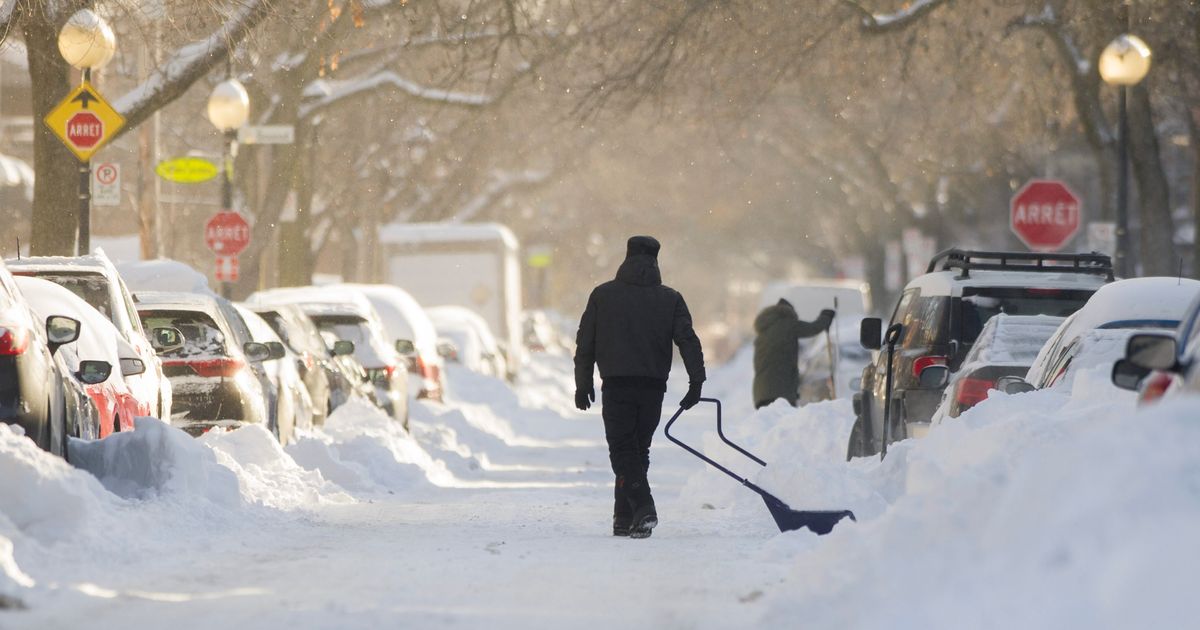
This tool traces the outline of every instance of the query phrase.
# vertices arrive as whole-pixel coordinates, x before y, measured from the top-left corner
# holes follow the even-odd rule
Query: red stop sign
[[[79,149],[90,149],[96,147],[104,136],[104,124],[99,117],[88,111],[81,111],[71,116],[68,120],[66,126],[66,138]]]
[[[221,211],[216,214],[206,223],[205,232],[205,242],[209,249],[221,256],[235,256],[245,249],[250,241],[250,226],[240,213],[233,211]]]
[[[1013,196],[1010,205],[1010,225],[1013,232],[1032,250],[1038,252],[1053,252],[1062,249],[1078,232],[1080,225],[1081,204],[1079,199],[1065,183],[1055,180],[1031,180]]]

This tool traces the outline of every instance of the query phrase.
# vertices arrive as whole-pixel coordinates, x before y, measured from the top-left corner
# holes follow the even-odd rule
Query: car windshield
[[[1085,304],[1095,291],[1091,290],[1024,288],[977,288],[969,287],[964,289],[962,301],[962,340],[971,345],[978,337],[987,321],[997,314],[1018,315],[1045,315],[1064,317],[1071,315]]]
[[[100,312],[109,320],[113,321],[113,314],[109,282],[104,275],[97,273],[49,271],[36,271],[28,275],[53,282],[69,290]]]
[[[181,358],[191,358],[221,356],[226,356],[225,337],[215,322],[207,313],[195,311],[141,311],[141,317],[144,327],[151,330],[161,327],[174,327],[182,333],[185,342],[181,348],[163,353],[162,357]]]

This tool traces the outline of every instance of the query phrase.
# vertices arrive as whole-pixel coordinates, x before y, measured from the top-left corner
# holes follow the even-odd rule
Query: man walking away
[[[777,304],[764,309],[755,319],[754,366],[755,371],[752,391],[756,409],[769,405],[779,398],[785,399],[793,406],[798,405],[800,384],[799,365],[799,339],[817,336],[829,328],[835,312],[826,308],[813,323],[800,320],[793,304],[781,298]]]
[[[602,381],[602,414],[614,477],[613,535],[647,538],[659,521],[647,478],[651,441],[658,425],[672,361],[672,341],[679,348],[691,385],[680,406],[688,410],[699,401],[705,374],[702,349],[684,299],[678,292],[662,284],[657,259],[660,243],[650,236],[634,236],[628,240],[626,257],[613,280],[596,287],[591,294],[579,325],[575,358],[576,407],[586,411],[594,401],[593,366],[598,366]]]

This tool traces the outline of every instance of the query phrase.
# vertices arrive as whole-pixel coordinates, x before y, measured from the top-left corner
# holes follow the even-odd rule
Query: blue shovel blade
[[[847,517],[853,521],[857,520],[850,510],[824,511],[802,511],[794,510],[775,497],[767,495],[762,497],[781,532],[791,531],[806,528],[818,535],[828,534],[838,522]]]

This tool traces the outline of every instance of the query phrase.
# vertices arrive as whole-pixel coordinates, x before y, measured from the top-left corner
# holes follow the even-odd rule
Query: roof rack
[[[1115,279],[1113,267],[1110,256],[1096,252],[1075,254],[1047,254],[1043,253],[975,251],[952,248],[938,253],[931,259],[926,272],[931,273],[938,270],[961,270],[961,278],[969,277],[969,272],[974,270],[991,271],[1013,271],[1059,273],[1073,273],[1105,276],[1110,282]]]

